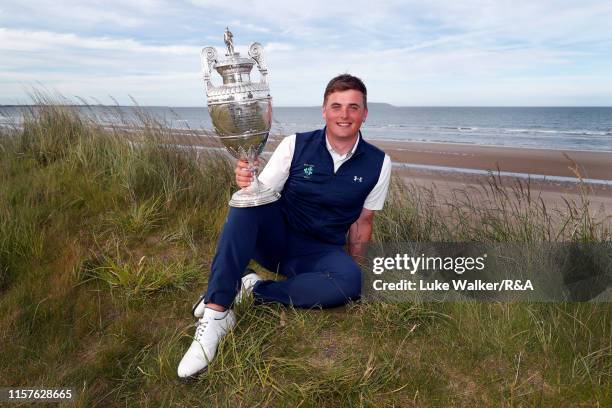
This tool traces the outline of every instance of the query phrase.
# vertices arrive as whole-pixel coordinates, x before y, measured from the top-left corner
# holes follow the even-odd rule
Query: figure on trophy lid
[[[224,33],[224,41],[227,47],[228,51],[228,55],[230,55],[230,56],[234,54],[233,35],[227,26]]]

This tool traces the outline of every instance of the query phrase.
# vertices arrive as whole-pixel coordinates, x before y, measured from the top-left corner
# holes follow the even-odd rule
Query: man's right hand
[[[235,170],[235,177],[237,185],[241,188],[244,188],[249,186],[253,180],[253,173],[249,170],[249,166],[248,161],[244,160],[238,160]],[[255,166],[259,163],[256,161]]]

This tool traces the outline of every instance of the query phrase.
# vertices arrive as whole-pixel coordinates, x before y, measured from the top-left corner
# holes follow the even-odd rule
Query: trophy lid
[[[250,73],[255,62],[250,58],[241,57],[239,53],[236,52],[231,55],[225,57],[228,57],[214,65],[214,69],[222,76],[224,84],[227,84],[241,82],[250,82]]]
[[[215,64],[215,69],[219,74],[223,76],[225,72],[232,70],[232,73],[250,73],[255,62],[253,59],[246,57],[241,57],[239,52],[235,52],[231,55],[226,55],[225,59]]]
[[[214,67],[217,72],[222,76],[224,84],[243,82],[250,82],[250,78],[249,75],[255,62],[253,59],[249,58],[241,57],[239,53],[235,51],[233,40],[233,35],[227,26],[224,33],[224,41],[227,47],[227,52],[225,55],[225,59],[216,63]]]
[[[247,93],[252,98],[252,92],[265,93],[265,98],[269,98],[269,90],[267,84],[267,69],[263,57],[263,47],[257,42],[250,44],[248,52],[248,56],[241,56],[240,53],[235,51],[233,40],[233,35],[226,26],[224,37],[224,41],[227,47],[227,52],[223,59],[218,58],[218,54],[214,47],[206,47],[202,49],[202,64],[207,95],[209,99],[229,93],[233,94],[243,92]],[[214,86],[210,80],[210,74],[213,69],[217,71],[224,81],[222,86]],[[250,73],[256,63],[261,75],[259,82],[255,83],[251,82]]]

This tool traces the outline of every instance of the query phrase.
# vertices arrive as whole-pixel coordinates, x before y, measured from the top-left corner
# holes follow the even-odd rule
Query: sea
[[[361,130],[366,139],[432,142],[568,150],[603,151],[612,152],[612,107],[402,107],[381,103],[370,103],[368,118]],[[146,116],[152,117],[174,129],[212,130],[212,124],[206,107],[112,106],[75,106],[82,114],[104,124],[138,124],[141,117]],[[284,135],[321,128],[324,124],[319,107],[274,107],[271,135]],[[20,106],[0,106],[0,126],[19,126],[28,107]]]

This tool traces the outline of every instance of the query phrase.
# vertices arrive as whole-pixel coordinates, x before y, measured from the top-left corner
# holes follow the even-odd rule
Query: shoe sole
[[[204,375],[208,370],[208,366],[203,369],[192,375],[187,377],[178,377],[179,381],[186,384],[193,384],[197,382],[198,382],[200,376]]]

